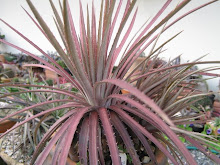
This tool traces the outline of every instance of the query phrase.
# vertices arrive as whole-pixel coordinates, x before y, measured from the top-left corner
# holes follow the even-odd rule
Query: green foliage
[[[53,86],[54,83],[52,79],[48,79],[47,81],[46,79],[46,83],[50,86]]]
[[[80,91],[76,88],[71,88],[71,91],[76,93]]]
[[[59,59],[61,60],[57,60],[57,62],[62,68],[66,69],[67,67],[63,60]]]
[[[13,62],[12,61],[17,59],[17,57],[9,53],[6,53],[4,56],[5,60],[9,62]]]
[[[215,125],[213,126],[217,127],[220,127],[220,117],[216,117],[215,120]]]
[[[182,125],[178,125],[177,127],[181,129],[185,130],[189,132],[192,132],[192,126],[191,128],[190,124],[186,124]],[[179,138],[183,143],[186,142],[186,139],[180,136],[179,137]]]
[[[208,144],[213,147],[213,148],[209,147],[209,150],[212,150],[214,148],[214,151],[216,148],[217,151],[216,151],[219,155],[220,152],[217,152],[220,151],[220,146],[219,148],[220,142],[213,142],[217,144],[208,143],[207,141],[207,145]]]
[[[214,149],[213,148],[217,150],[217,152],[220,152],[220,145],[219,147],[220,143],[220,136],[218,136],[220,135],[214,136],[213,131],[214,133],[215,129],[219,129],[217,128],[216,127],[214,124],[215,128],[214,129],[211,125],[210,127],[210,124],[206,124],[204,125],[204,129],[202,133],[202,134],[207,135],[207,131],[208,129],[212,129],[212,133],[209,135],[208,133],[208,135],[213,137],[216,139],[211,141],[214,143],[216,144],[214,144],[207,142],[205,142],[214,148],[209,147],[210,150]],[[207,137],[203,137],[203,138],[208,139]],[[218,119],[217,117],[216,119]]]
[[[191,128],[190,124],[185,124],[183,125],[178,125],[178,129],[179,128],[189,131],[192,131],[192,126]]]
[[[12,87],[6,87],[6,89],[10,92],[18,92],[20,90],[18,88]]]
[[[198,99],[200,100],[197,99],[199,98],[191,98],[193,99],[189,100],[193,102],[193,100],[194,102],[195,100],[196,102],[191,105],[191,108],[198,110],[200,110],[200,111],[205,109],[206,110],[210,110],[210,109],[212,106],[212,101],[209,96],[202,96],[202,97]],[[210,107],[207,109],[205,108]],[[198,100],[197,102],[196,99],[197,100]]]

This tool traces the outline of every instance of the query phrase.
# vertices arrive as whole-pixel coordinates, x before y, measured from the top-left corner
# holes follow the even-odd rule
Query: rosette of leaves
[[[216,162],[220,163],[219,157],[206,151],[204,139],[197,134],[180,129],[175,125],[187,124],[200,116],[186,116],[178,117],[174,115],[190,103],[188,99],[205,95],[192,93],[179,97],[183,88],[180,84],[189,76],[202,71],[212,70],[213,68],[194,71],[189,70],[193,65],[208,63],[218,63],[214,61],[205,62],[197,61],[185,64],[172,65],[173,62],[153,67],[158,55],[164,51],[162,47],[176,37],[179,33],[170,38],[158,47],[156,42],[161,34],[183,18],[201,8],[216,1],[211,1],[187,12],[180,16],[171,20],[190,0],[183,0],[165,16],[161,16],[170,4],[172,0],[167,0],[154,17],[148,22],[144,24],[142,28],[127,45],[128,38],[134,25],[137,12],[135,8],[136,0],[126,0],[126,7],[122,8],[122,0],[101,1],[100,14],[96,16],[94,3],[91,7],[91,15],[88,7],[86,18],[80,1],[79,35],[76,31],[68,0],[64,0],[62,5],[60,2],[61,16],[51,0],[50,3],[54,13],[55,24],[62,40],[62,45],[58,41],[31,1],[27,0],[29,6],[36,19],[33,18],[29,12],[24,10],[43,34],[54,47],[74,77],[69,74],[52,58],[34,43],[3,20],[3,22],[48,58],[48,62],[26,50],[6,41],[1,41],[13,47],[38,60],[42,63],[41,67],[53,70],[66,79],[78,91],[77,93],[55,87],[37,86],[43,89],[21,91],[17,93],[47,92],[65,94],[69,99],[56,99],[52,102],[62,102],[63,104],[47,109],[30,117],[19,123],[0,137],[35,118],[60,109],[69,108],[69,110],[51,126],[37,146],[33,155],[31,164],[43,164],[53,147],[55,146],[55,151],[53,155],[51,164],[65,164],[72,145],[78,144],[78,153],[80,164],[105,164],[109,158],[114,165],[121,165],[117,143],[125,147],[135,165],[142,164],[136,150],[140,150],[132,141],[138,139],[153,163],[157,164],[156,158],[148,142],[152,142],[156,146],[175,164],[182,163],[176,152],[183,156],[189,164],[197,164],[190,153],[179,139],[179,135],[183,137]],[[153,44],[153,48],[145,60],[127,76],[125,76],[132,64],[144,50]],[[0,122],[8,118],[36,107],[53,103],[48,101],[25,108],[0,120]],[[121,59],[116,69],[112,72],[118,58]],[[125,95],[121,94],[121,88],[130,92]],[[24,87],[24,84],[10,85]],[[9,96],[9,94],[2,94],[1,97]],[[119,13],[124,13],[121,19]]]

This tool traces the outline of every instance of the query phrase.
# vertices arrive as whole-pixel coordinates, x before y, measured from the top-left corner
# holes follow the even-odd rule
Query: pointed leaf
[[[82,108],[77,111],[76,115],[74,115],[74,119],[72,119],[72,120],[69,127],[69,131],[66,137],[66,141],[64,143],[65,149],[61,152],[58,162],[58,164],[65,164],[68,156],[69,151],[72,141],[73,138],[78,125],[83,116],[89,109],[88,107],[84,107],[86,108]]]
[[[112,163],[115,165],[120,165],[121,163],[119,156],[118,148],[116,142],[114,135],[114,134],[109,118],[108,114],[107,109],[103,108],[100,108],[98,112],[100,119],[102,123],[103,127],[105,133],[109,148],[112,160]]]
[[[97,137],[98,121],[98,115],[96,111],[92,112],[91,113],[89,119],[89,131],[90,129],[89,136],[89,160],[90,164],[94,164],[94,165],[98,164],[98,159],[97,142]]]
[[[79,135],[79,155],[80,163],[84,165],[87,165],[88,160],[87,157],[88,142],[89,138],[89,118],[85,118],[83,121]]]
[[[130,137],[130,136],[127,131],[123,124],[120,120],[115,113],[110,113],[112,123],[119,133],[122,139],[123,140],[128,152],[129,152],[130,155],[132,159],[133,164],[137,165],[141,165],[141,163],[138,156],[136,151],[134,147],[134,145]]]

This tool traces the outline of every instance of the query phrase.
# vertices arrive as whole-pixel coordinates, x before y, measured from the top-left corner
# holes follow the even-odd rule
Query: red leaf
[[[48,110],[46,110],[30,117],[19,123],[15,125],[4,133],[0,135],[0,139],[1,138],[13,130],[24,124],[29,121],[33,119],[43,115],[49,112],[55,111],[61,109],[66,108],[70,108],[74,106],[75,107],[77,106],[74,104],[63,104],[65,105],[58,106],[54,108],[52,108]]]
[[[148,106],[154,111],[159,115],[157,116],[159,116],[166,121],[169,125],[174,126],[173,122],[169,119],[169,118],[160,108],[153,100],[140,91],[136,88],[134,87],[130,84],[122,80],[116,79],[107,79],[102,81],[103,82],[105,82],[113,84],[120,87],[120,88],[125,89],[135,96],[143,102]]]
[[[88,139],[89,141],[89,119],[88,117],[83,120],[83,121],[79,135],[79,155],[80,163],[84,165],[87,165],[88,160],[87,157]]]
[[[59,129],[54,135],[51,140],[50,140],[48,144],[45,148],[41,153],[37,159],[35,163],[35,164],[39,164],[39,165],[43,164],[45,160],[49,154],[51,150],[54,146],[58,139],[67,131],[69,131],[68,129],[72,122],[75,116],[73,116],[75,115],[71,116],[68,120],[63,123],[63,124]]]
[[[93,165],[97,164],[98,160],[97,141],[97,137],[98,121],[98,115],[96,111],[90,113],[89,122],[89,131],[90,129],[89,134],[89,160],[90,164],[95,164]]]
[[[55,151],[52,158],[52,164],[57,164],[60,154],[63,150],[65,148],[64,144],[66,139],[65,137],[66,137],[68,133],[68,128],[61,136],[57,144],[56,143],[56,147],[52,147],[55,148]]]
[[[70,124],[68,133],[66,137],[66,140],[64,144],[65,147],[61,153],[59,159],[58,164],[65,164],[66,162],[69,151],[72,141],[73,138],[78,125],[83,116],[89,109],[90,108],[86,107],[84,108],[78,109],[77,113],[74,116]]]
[[[136,151],[134,147],[134,145],[125,127],[121,121],[120,120],[115,113],[110,113],[112,123],[119,133],[122,139],[123,140],[128,152],[129,152],[130,155],[132,159],[133,164],[137,165],[141,165],[141,163],[138,156]]]
[[[48,140],[57,129],[63,122],[64,124],[64,120],[65,120],[71,116],[76,112],[74,111],[69,111],[69,112],[56,121],[45,134],[43,138],[42,138],[40,142],[37,146],[34,152],[31,162],[31,164],[33,164],[37,158],[43,147],[46,143]]]
[[[153,153],[151,148],[150,147],[150,146],[146,140],[146,139],[141,132],[136,129],[133,129],[133,131],[139,139],[143,145],[147,153],[153,162],[155,162],[156,165],[156,159],[154,153]],[[122,106],[118,105],[116,105],[120,108],[124,110],[128,110],[129,112],[134,114],[148,122],[151,123],[148,119],[145,118],[147,117],[142,114],[136,111],[136,109],[133,109],[126,106],[120,105]],[[154,126],[156,127],[158,123],[157,122]]]
[[[0,119],[0,123],[8,119],[21,113],[34,108],[40,106],[52,103],[61,102],[70,102],[73,100],[64,99],[62,100],[53,100],[41,103],[35,104],[31,106],[25,108],[13,113],[8,115],[5,117]]]
[[[102,146],[102,135],[101,128],[99,125],[98,130],[98,134],[97,138],[98,144],[97,142],[98,148],[98,150],[97,148],[99,155],[99,160],[101,164],[102,165],[106,164],[105,163],[103,151]]]
[[[107,111],[108,110],[104,108],[100,108],[98,112],[99,114],[100,119],[102,123],[104,130],[107,140],[111,156],[112,160],[112,163],[115,165],[120,165],[121,163],[119,156],[119,154],[116,142],[114,135],[114,134],[109,118]]]

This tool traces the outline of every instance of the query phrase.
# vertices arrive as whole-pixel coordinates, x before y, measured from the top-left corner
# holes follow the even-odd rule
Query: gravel
[[[22,134],[19,133],[20,129],[16,129],[10,133],[6,135],[1,139],[0,140],[0,153],[6,154],[9,156],[13,159],[20,163],[22,163],[26,162],[25,164],[30,161],[30,157],[25,154],[25,153],[21,151],[25,149],[24,148],[16,150],[17,148],[21,146],[22,140]],[[5,116],[14,112],[14,110],[8,109],[4,109],[5,106],[6,108],[9,104],[8,103],[0,102],[0,108],[1,108],[0,112],[0,116]],[[28,151],[28,147],[30,147],[30,145],[26,145],[26,151]]]
[[[22,138],[20,134],[15,130],[14,132],[10,133],[3,138],[2,140],[1,149],[0,147],[1,152],[3,152],[9,156],[13,159],[20,163],[30,164],[30,157],[23,151],[28,151],[30,149],[30,145],[27,144],[25,147],[23,145],[22,149],[16,149],[20,147],[22,142]]]
[[[217,164],[210,159],[208,157],[198,150],[189,150],[196,161],[197,161],[198,165],[219,165]],[[183,159],[184,165],[188,165],[186,162],[184,158],[181,158],[182,161]],[[169,165],[173,165],[169,159],[168,161]],[[186,146],[188,146],[190,145],[185,143]],[[220,155],[218,155],[219,157],[220,159]]]
[[[0,102],[0,109],[1,107],[0,115],[1,117],[1,115],[4,116],[9,113],[9,110],[3,108],[5,107],[9,104],[2,102]]]

